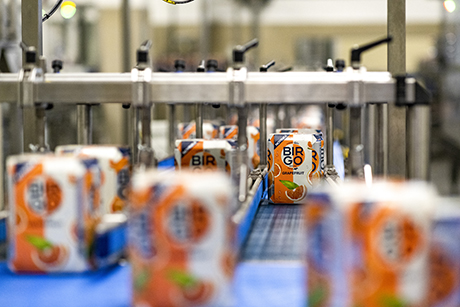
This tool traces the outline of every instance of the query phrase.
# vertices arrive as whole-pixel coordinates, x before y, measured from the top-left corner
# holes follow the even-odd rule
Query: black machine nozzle
[[[174,64],[175,72],[181,72],[185,71],[186,64],[184,60],[180,59],[176,59],[178,60],[175,60]]]
[[[345,60],[341,59],[337,59],[335,62],[335,67],[337,72],[343,72],[344,68],[346,67]]]
[[[244,56],[246,52],[252,48],[257,47],[259,43],[258,39],[254,39],[242,46],[240,45],[236,46],[233,50],[233,62],[236,63],[243,63],[244,61]]]
[[[208,72],[216,72],[218,68],[218,61],[213,59],[209,59],[206,64],[206,68]]]
[[[328,72],[332,72],[334,71],[334,67],[332,59],[328,59],[327,62],[326,66],[324,68],[325,71]]]
[[[54,73],[59,73],[63,68],[63,61],[61,60],[57,60],[57,59],[52,61],[52,66],[51,64]]]
[[[368,44],[361,47],[354,47],[351,51],[351,66],[355,69],[359,69],[359,67],[361,60],[361,54],[366,51],[379,45],[384,43],[388,43],[392,41],[392,38],[393,37],[389,36],[387,37]]]
[[[200,64],[197,68],[197,72],[204,72],[206,71],[205,62],[203,59],[200,63]]]
[[[35,47],[27,47],[25,51],[25,63],[29,64],[33,64],[36,63],[37,59],[37,53]]]
[[[274,60],[270,61],[270,62],[266,64],[261,66],[259,69],[260,72],[267,72],[269,68],[275,65],[275,61]]]
[[[137,61],[138,65],[141,64],[147,64],[149,61],[149,49],[150,49],[152,45],[152,41],[151,40],[147,40],[143,42],[137,51]]]

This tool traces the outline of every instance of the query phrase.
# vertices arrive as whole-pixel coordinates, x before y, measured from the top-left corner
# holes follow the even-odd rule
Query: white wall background
[[[379,24],[386,23],[387,0],[273,0],[261,15],[263,24],[291,25],[306,24],[326,25],[343,24]],[[231,23],[231,13],[234,8],[233,0],[197,0],[189,4],[173,6],[160,0],[131,0],[131,8],[143,8],[148,9],[151,21],[158,25],[167,24],[172,15],[182,24],[199,24],[201,19],[201,8],[205,1],[209,3],[215,18],[224,23]],[[440,20],[442,8],[442,0],[406,0],[407,23],[436,23]],[[74,0],[77,4],[85,2],[105,8],[119,8],[122,0]],[[249,22],[249,11],[244,8],[242,18],[243,22]]]

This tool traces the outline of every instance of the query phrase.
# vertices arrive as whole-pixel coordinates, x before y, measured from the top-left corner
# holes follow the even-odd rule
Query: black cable
[[[42,22],[44,22],[50,18],[58,9],[62,3],[64,1],[62,0],[57,0],[57,1],[53,7],[50,11],[50,12],[45,14],[42,19]]]
[[[174,5],[179,4],[184,4],[189,3],[195,0],[163,0],[163,1]]]

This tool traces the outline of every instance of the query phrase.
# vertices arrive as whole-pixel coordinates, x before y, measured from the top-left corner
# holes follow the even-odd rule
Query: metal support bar
[[[168,105],[169,121],[168,120],[169,128],[168,132],[169,134],[168,140],[169,148],[169,154],[173,155],[174,154],[176,135],[176,106],[171,104],[172,105]]]
[[[131,71],[132,66],[131,51],[131,19],[130,0],[122,0],[121,12],[122,14],[122,38],[123,72],[127,72]]]
[[[131,128],[132,133],[131,134],[130,146],[132,150],[132,160],[133,165],[137,165],[139,162],[139,150],[140,138],[139,121],[140,123],[139,114],[139,108],[132,108],[131,115],[132,116],[131,123],[132,127]]]
[[[196,107],[196,138],[203,138],[203,104],[197,104]]]
[[[34,151],[41,152],[48,152],[49,150],[49,146],[47,140],[47,125],[46,110],[44,106],[37,106],[35,109],[35,115],[36,119],[35,121],[36,125],[36,129],[35,134],[37,137],[38,144],[36,144],[36,147]]]
[[[394,75],[404,75],[406,72],[406,0],[388,0],[388,9],[387,18],[388,36],[393,37],[393,42],[388,45],[388,71]],[[388,175],[402,178],[406,178],[406,148],[403,144],[407,144],[406,133],[406,107],[400,107],[390,104],[388,107],[388,135],[397,136],[388,139],[388,153],[389,151],[388,171]]]
[[[92,144],[92,133],[93,129],[92,112],[92,105],[77,105],[77,140],[78,144],[82,144],[87,145]]]
[[[376,128],[375,132],[376,136],[375,151],[375,164],[373,168],[374,175],[380,176],[384,178],[388,175],[388,161],[389,157],[388,148],[389,150],[388,141],[388,104],[380,104],[376,106]]]
[[[141,144],[139,150],[139,163],[145,167],[156,166],[157,164],[155,159],[151,141],[151,107],[145,106],[140,109],[142,119],[141,123],[142,127],[142,135]]]
[[[267,167],[267,142],[268,138],[267,131],[267,107],[269,107],[265,104],[261,104],[259,107],[259,117],[260,139],[260,161],[259,168],[263,170]]]
[[[360,107],[354,107],[350,109],[350,149],[348,163],[348,170],[350,175],[356,178],[363,178],[364,154],[364,148],[362,142],[362,127],[361,123],[362,117],[362,111]]]
[[[376,147],[377,125],[378,121],[376,117],[377,113],[377,106],[374,104],[367,104],[364,109],[365,111],[365,118],[364,116],[366,122],[363,128],[363,132],[365,139],[365,158],[364,156],[365,163],[369,164],[374,171],[376,164],[375,162],[376,158]]]
[[[36,48],[38,56],[37,57],[37,65],[38,63],[38,58],[43,54],[42,41],[42,0],[22,0],[21,5],[21,11],[22,33],[22,42],[27,46],[32,46]]]
[[[407,110],[407,134],[409,143],[407,144],[408,154],[408,179],[429,180],[429,164],[430,142],[430,105],[415,105],[413,106],[409,106]]]
[[[333,158],[334,130],[334,117],[335,105],[328,105],[326,108],[326,137],[327,141],[326,146],[326,165],[333,165]]]

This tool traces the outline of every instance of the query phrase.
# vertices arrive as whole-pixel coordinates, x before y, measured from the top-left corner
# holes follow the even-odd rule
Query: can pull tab
[[[236,46],[233,50],[233,60],[234,64],[240,63],[239,64],[245,63],[244,62],[244,56],[246,52],[253,48],[258,46],[259,42],[257,38],[252,40],[244,45],[240,45]]]
[[[388,37],[369,43],[363,46],[358,46],[354,47],[351,51],[351,65],[353,69],[359,69],[361,61],[361,54],[366,51],[380,45],[384,43],[388,43],[392,41],[392,37],[388,35]]]

